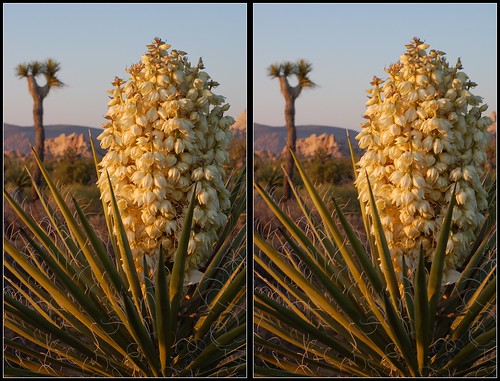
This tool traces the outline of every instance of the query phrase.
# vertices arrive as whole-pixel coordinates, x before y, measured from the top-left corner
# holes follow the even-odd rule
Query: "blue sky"
[[[58,76],[67,86],[60,89],[52,89],[44,103],[44,124],[74,124],[99,128],[105,120],[104,116],[107,110],[108,92],[115,77],[128,78],[125,68],[137,63],[147,50],[146,45],[159,36],[175,49],[186,51],[191,62],[197,64],[199,56],[203,58],[206,72],[216,81],[220,83],[215,92],[226,97],[226,101],[232,105],[228,113],[236,118],[247,106],[247,43],[247,7],[246,3],[218,4],[3,4],[3,100],[4,122],[24,126],[33,125],[32,109],[33,101],[28,91],[26,80],[15,77],[15,68],[18,64],[35,60],[42,61],[52,57],[62,65]],[[42,75],[40,83],[44,83]]]
[[[415,35],[429,44],[430,48],[446,52],[448,61],[453,65],[461,58],[464,72],[478,85],[472,92],[483,97],[489,107],[486,113],[496,111],[497,95],[497,3],[469,4],[416,4],[254,4],[253,15],[253,60],[254,122],[276,126],[284,126],[284,100],[279,90],[278,80],[267,77],[267,66],[287,60],[294,61],[303,58],[312,63],[311,79],[318,84],[318,88],[305,90],[296,101],[296,124],[313,124],[328,125],[359,130],[365,108],[366,94],[373,76],[387,77],[384,68],[397,61]]]

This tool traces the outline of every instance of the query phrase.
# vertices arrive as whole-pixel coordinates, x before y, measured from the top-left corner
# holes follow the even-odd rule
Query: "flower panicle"
[[[214,94],[215,83],[205,71],[201,58],[196,66],[192,67],[184,51],[170,50],[171,46],[156,37],[139,62],[126,69],[130,77],[126,80],[116,77],[114,81],[103,131],[99,136],[101,147],[108,151],[100,163],[101,172],[98,182],[104,200],[110,205],[111,199],[105,173],[109,173],[120,211],[131,247],[138,273],[142,275],[143,261],[148,261],[148,267],[154,269],[162,245],[166,262],[172,262],[175,253],[185,211],[195,184],[199,184],[192,231],[189,239],[186,272],[197,269],[204,265],[218,231],[226,222],[230,195],[223,181],[226,167],[229,161],[228,146],[231,136],[229,128],[234,122],[233,117],[223,115],[229,108],[229,104],[224,104],[224,97]]]
[[[360,147],[366,150],[358,164],[359,173],[368,173],[396,270],[401,274],[400,262],[403,255],[409,259],[409,267],[416,268],[421,244],[428,262],[432,260],[438,232],[455,184],[457,184],[456,205],[452,221],[452,229],[446,250],[445,273],[454,274],[464,261],[474,237],[474,231],[482,224],[487,205],[486,194],[481,181],[486,160],[485,147],[488,140],[487,128],[491,123],[491,119],[481,114],[487,110],[487,105],[482,104],[482,98],[471,93],[470,89],[475,85],[462,70],[462,64],[459,59],[453,68],[446,61],[444,52],[434,50],[426,51],[430,46],[415,37],[397,62],[386,69],[389,77],[384,80],[374,77],[368,90],[369,98],[366,104],[365,121],[357,137]],[[356,183],[360,199],[369,215],[367,181],[364,176],[358,176]]]

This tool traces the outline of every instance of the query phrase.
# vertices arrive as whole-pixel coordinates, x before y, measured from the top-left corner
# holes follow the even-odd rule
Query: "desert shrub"
[[[351,161],[350,158],[344,157],[334,157],[323,152],[318,152],[317,154],[305,162],[305,167],[314,182],[331,184],[352,183],[354,178]]]
[[[96,183],[96,177],[94,164],[91,158],[84,157],[73,149],[68,148],[62,157],[57,159],[53,160],[49,168],[51,168],[52,175],[57,182],[68,184],[84,184],[88,185]]]

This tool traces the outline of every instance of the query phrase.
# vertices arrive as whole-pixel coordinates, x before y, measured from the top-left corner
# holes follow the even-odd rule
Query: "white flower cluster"
[[[126,82],[118,78],[112,84],[116,87],[108,92],[113,95],[108,104],[107,121],[99,138],[101,147],[107,151],[100,164],[101,169],[98,185],[111,213],[111,197],[106,173],[109,173],[138,273],[143,274],[143,260],[147,260],[149,268],[155,269],[161,244],[167,262],[172,262],[177,247],[185,212],[196,184],[197,204],[194,210],[193,225],[188,246],[186,273],[203,266],[217,237],[218,229],[227,222],[226,213],[230,206],[229,193],[223,181],[224,171],[223,166],[229,162],[228,146],[230,138],[230,126],[235,122],[231,116],[222,116],[229,108],[229,104],[223,104],[225,98],[215,94],[210,90],[217,85],[203,69],[201,58],[197,66],[192,67],[183,51],[167,50],[171,47],[156,37],[141,61],[127,70],[131,77]]]
[[[456,205],[452,220],[452,232],[447,244],[445,266],[444,281],[453,281],[468,252],[469,247],[474,238],[474,232],[484,221],[484,212],[487,206],[486,195],[481,179],[486,158],[487,128],[492,122],[490,118],[480,115],[487,109],[487,105],[481,105],[482,98],[471,93],[470,88],[476,86],[462,70],[460,60],[450,68],[441,51],[431,50],[427,53],[428,45],[415,38],[397,63],[385,70],[390,76],[384,81],[375,77],[371,84],[373,88],[366,91],[371,95],[366,103],[365,121],[357,138],[360,147],[366,150],[359,162],[357,185],[359,196],[370,216],[369,195],[366,173],[369,177],[396,271],[401,275],[401,260],[403,253],[410,269],[415,269],[421,244],[424,249],[427,261],[431,261],[443,219],[456,182]]]

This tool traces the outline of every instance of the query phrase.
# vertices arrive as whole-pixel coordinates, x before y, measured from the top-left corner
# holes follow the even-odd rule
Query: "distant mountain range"
[[[319,125],[300,125],[296,126],[297,140],[303,140],[307,139],[308,144],[314,144],[313,139],[311,139],[312,135],[316,135],[318,139],[323,135],[333,135],[339,152],[344,156],[350,156],[346,130],[348,132],[356,155],[363,153],[358,147],[355,137],[360,131],[348,130],[339,127]],[[258,152],[269,153],[276,155],[280,154],[283,150],[286,144],[287,129],[283,126],[279,127],[275,127],[258,123],[254,123],[254,151]]]
[[[253,130],[254,146],[254,151],[263,152],[267,152],[277,156],[284,149],[286,140],[286,130],[285,126],[277,127],[256,123],[255,122]],[[324,138],[325,134],[334,136],[334,140],[339,152],[343,155],[348,156],[349,150],[347,142],[346,129],[338,127],[319,125],[301,125],[296,127],[297,131],[297,139],[302,140],[309,145],[314,144],[315,139]],[[3,133],[4,143],[4,152],[17,152],[23,155],[30,153],[30,143],[33,147],[35,140],[35,132],[33,126],[27,127],[4,123],[4,129]],[[74,134],[82,135],[85,142],[89,143],[89,130],[96,144],[97,142],[96,137],[102,132],[102,128],[74,125],[45,125],[45,140],[53,139],[56,143],[56,139],[62,134],[69,136]],[[238,136],[246,133],[246,110],[239,115],[233,128],[234,135]],[[355,138],[359,131],[349,130],[349,134],[357,155],[362,152],[357,145]],[[98,143],[95,147],[102,153]]]
[[[35,131],[32,125],[27,127],[4,123],[4,129],[3,133],[4,143],[4,152],[17,152],[23,155],[30,153],[30,143],[32,147],[35,142]],[[72,125],[44,125],[45,135],[45,140],[54,139],[60,136],[61,134],[70,135],[74,134],[79,135],[83,135],[84,140],[88,143],[89,141],[89,130],[95,143],[98,143],[96,138],[104,129],[84,126]],[[95,144],[97,150],[100,150],[99,144]]]
[[[99,154],[104,154],[100,147],[96,138],[104,130],[100,128],[77,125],[73,125],[60,124],[56,125],[44,125],[46,145],[53,146],[59,144],[64,145],[62,134],[66,135],[68,144],[73,145],[76,138],[78,138],[78,145],[82,146],[79,135],[83,135],[83,139],[89,147],[89,130],[94,141],[95,146]],[[12,124],[4,123],[3,140],[4,138],[4,152],[14,156],[21,155],[26,155],[30,153],[30,145],[34,147],[35,139],[35,131],[33,126],[20,126]],[[233,136],[238,137],[246,135],[246,110],[243,110],[236,119],[235,123],[232,127],[233,131]]]

